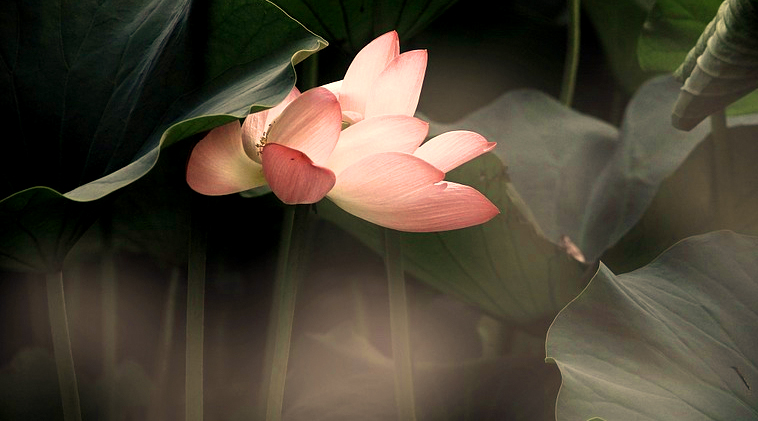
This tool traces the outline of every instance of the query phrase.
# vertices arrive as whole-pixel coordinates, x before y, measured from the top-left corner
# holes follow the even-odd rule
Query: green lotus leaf
[[[6,131],[0,163],[2,174],[0,213],[0,265],[23,269],[58,270],[68,249],[97,215],[94,202],[147,174],[156,162],[162,147],[279,102],[293,86],[295,77],[293,64],[326,45],[324,41],[308,31],[272,4],[261,0],[199,2],[164,0],[143,0],[128,2],[4,2],[0,9],[3,35],[0,42],[0,109]]]
[[[603,264],[586,289],[557,316],[549,331],[546,344],[548,361],[555,362],[561,371],[563,382],[557,401],[557,420],[585,420],[595,417],[610,420],[745,420],[758,418],[758,397],[754,392],[758,379],[758,256],[758,238],[740,235],[729,231],[718,231],[684,240],[669,249],[653,262],[639,270],[616,276]]]
[[[507,165],[510,178],[547,238],[559,245],[563,236],[567,236],[579,247],[587,261],[595,261],[637,223],[652,200],[662,180],[671,174],[685,159],[691,150],[707,136],[706,127],[701,127],[688,134],[672,128],[667,117],[679,91],[679,86],[670,76],[651,79],[639,89],[627,107],[621,129],[563,106],[557,101],[538,91],[524,90],[509,92],[485,108],[452,125],[435,127],[435,132],[461,128],[472,130],[499,144],[494,152]]]

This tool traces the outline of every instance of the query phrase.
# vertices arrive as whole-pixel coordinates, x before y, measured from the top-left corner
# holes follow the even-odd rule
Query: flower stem
[[[413,378],[413,370],[411,354],[410,333],[405,279],[402,261],[401,234],[395,230],[384,229],[384,241],[385,265],[388,282],[390,311],[390,322],[395,378],[395,398],[398,411],[398,419],[402,421],[416,420]]]
[[[64,416],[64,421],[82,421],[79,395],[70,339],[64,293],[62,271],[47,273],[46,280],[49,317],[50,321],[54,354],[56,363]]]
[[[101,265],[102,300],[103,336],[103,369],[106,395],[105,404],[106,409],[104,420],[109,421],[117,420],[116,411],[116,357],[117,327],[117,288],[115,252],[112,234],[112,222],[110,213],[106,213],[101,220],[102,234],[102,239],[104,250]]]
[[[287,370],[299,275],[298,268],[305,243],[304,238],[306,233],[307,223],[310,205],[296,205],[286,207],[282,228],[273,299],[271,310],[266,349],[262,392],[264,396],[265,420],[270,421],[278,421],[282,419],[282,412]]]
[[[713,197],[716,207],[715,212],[716,226],[724,226],[733,221],[733,204],[730,192],[732,188],[731,183],[731,171],[732,165],[729,144],[729,137],[727,125],[725,111],[723,110],[710,116],[712,141],[713,146],[712,155],[712,173],[713,181],[712,185]]]
[[[313,88],[318,86],[318,65],[319,67],[318,53],[314,53],[307,58],[303,61],[303,74],[301,86],[303,91]]]
[[[573,101],[577,75],[580,51],[580,0],[568,0],[569,16],[568,29],[567,48],[560,97],[560,102],[565,106],[570,107]]]
[[[354,333],[360,337],[364,338],[368,338],[370,334],[370,327],[367,315],[366,300],[362,285],[362,279],[354,277],[351,281],[351,290],[353,298],[355,323],[354,329]]]
[[[147,416],[147,421],[158,421],[166,418],[160,414],[164,408],[160,405],[165,402],[167,378],[170,362],[173,334],[174,318],[177,299],[177,292],[179,288],[180,271],[178,267],[173,267],[171,271],[168,289],[161,324],[161,339],[157,353],[155,368],[156,372],[155,388],[153,390],[153,394]]]
[[[204,331],[204,304],[206,265],[207,231],[205,225],[205,215],[199,199],[193,208],[189,247],[187,280],[186,335],[185,375],[185,420],[190,421],[202,421],[203,417],[203,353]]]

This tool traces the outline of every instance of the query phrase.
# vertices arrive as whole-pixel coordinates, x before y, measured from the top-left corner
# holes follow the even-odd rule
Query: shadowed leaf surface
[[[658,255],[678,241],[690,236],[716,230],[727,229],[743,234],[758,235],[758,173],[755,169],[755,164],[758,159],[758,126],[741,124],[754,122],[754,117],[742,116],[730,118],[730,124],[735,125],[727,130],[726,139],[721,139],[727,160],[725,171],[720,171],[715,157],[714,136],[709,136],[699,144],[676,171],[661,183],[660,188],[643,216],[630,232],[601,258],[614,272],[623,273],[636,269],[650,262]],[[717,184],[720,174],[724,177],[723,182]]]

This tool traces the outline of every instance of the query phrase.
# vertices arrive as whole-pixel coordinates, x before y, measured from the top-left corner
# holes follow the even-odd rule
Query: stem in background
[[[354,333],[360,337],[369,338],[370,334],[370,329],[366,307],[367,307],[365,295],[362,286],[362,279],[355,277],[351,281],[351,289],[353,298],[355,315],[355,322]]]
[[[730,154],[728,129],[727,127],[725,111],[723,110],[710,116],[711,128],[711,132],[713,139],[712,172],[713,176],[712,193],[716,205],[715,216],[717,218],[716,225],[723,227],[724,223],[728,224],[733,221],[733,202],[731,194],[731,176],[732,160]]]
[[[117,419],[116,412],[116,358],[117,328],[117,285],[115,261],[115,253],[112,236],[110,215],[106,213],[101,220],[102,238],[104,249],[101,265],[102,301],[103,333],[103,370],[106,393],[105,406],[105,421],[113,421]]]
[[[160,406],[165,400],[167,378],[169,367],[174,328],[174,318],[177,300],[177,293],[179,285],[180,271],[177,267],[172,267],[167,295],[161,323],[161,329],[162,337],[157,354],[156,361],[156,375],[155,386],[153,395],[148,413],[147,420],[152,421],[159,421],[166,418],[160,414],[164,408]]]
[[[482,347],[482,359],[489,360],[494,360],[501,356],[505,347],[505,339],[503,323],[487,315],[482,315],[477,324],[476,330],[479,335]]]
[[[384,237],[385,267],[388,281],[390,313],[390,321],[395,380],[395,398],[398,411],[398,420],[403,421],[416,420],[413,378],[413,370],[411,353],[409,319],[404,272],[402,262],[401,234],[397,231],[383,228]]]
[[[274,289],[267,340],[262,391],[264,397],[262,406],[265,410],[265,420],[270,421],[278,421],[282,419],[282,412],[286,378],[298,283],[299,266],[305,246],[305,239],[310,205],[295,205],[286,207],[282,228]]]
[[[303,61],[303,75],[301,85],[303,91],[319,86],[318,83],[318,64],[319,62],[318,57],[318,53],[312,54]]]
[[[188,260],[188,274],[186,319],[185,396],[185,420],[190,421],[203,421],[203,353],[204,331],[204,304],[206,265],[207,231],[205,224],[205,213],[202,208],[202,203],[200,199],[195,202],[193,207]]]
[[[78,388],[71,346],[64,293],[62,272],[46,273],[46,280],[49,316],[51,328],[53,347],[57,370],[64,415],[64,421],[82,421]]]
[[[560,102],[565,106],[570,107],[573,101],[580,53],[580,0],[568,0],[569,17],[568,26],[567,50],[564,69],[560,97]]]

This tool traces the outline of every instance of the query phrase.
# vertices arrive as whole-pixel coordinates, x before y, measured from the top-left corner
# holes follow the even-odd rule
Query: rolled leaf
[[[758,4],[750,0],[725,0],[720,7],[716,16],[706,28],[695,46],[675,73],[676,77],[684,83],[672,115],[672,125],[683,130],[690,130],[708,116],[722,109],[758,88]]]

